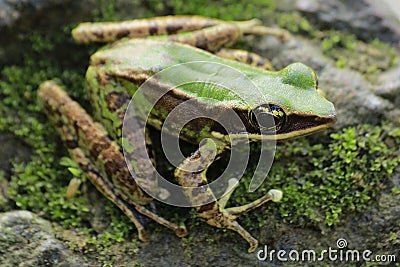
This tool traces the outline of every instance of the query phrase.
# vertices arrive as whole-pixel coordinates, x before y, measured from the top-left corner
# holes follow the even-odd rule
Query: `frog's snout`
[[[316,120],[322,124],[324,124],[328,126],[333,125],[335,122],[336,124],[337,119],[336,112],[333,112],[333,113],[327,116],[317,118]]]

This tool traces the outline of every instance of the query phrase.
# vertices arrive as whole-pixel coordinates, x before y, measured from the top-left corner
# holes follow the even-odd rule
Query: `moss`
[[[336,31],[327,31],[322,39],[321,45],[324,53],[336,61],[336,66],[340,68],[347,67],[368,75],[378,73],[397,65],[397,57],[395,49],[391,47],[387,44],[383,43],[378,40],[374,40],[370,45],[357,39],[354,35],[343,33]]]
[[[313,26],[306,18],[302,16],[297,12],[286,12],[284,13],[278,13],[275,15],[277,23],[278,26],[291,32],[292,33],[299,34],[308,35],[312,37],[316,37],[318,35],[318,31]]]
[[[96,7],[98,7],[93,10],[93,14],[95,17],[99,17],[102,19],[100,20],[109,21],[115,21],[119,19],[119,17],[115,10],[115,1],[103,0],[98,0],[97,3]]]
[[[6,187],[7,181],[5,176],[5,172],[2,170],[0,170],[0,207],[0,212],[7,210],[7,199],[5,199],[9,196],[5,195],[9,193],[4,191],[7,190],[7,185]]]
[[[36,102],[36,92],[37,84],[45,78],[44,72],[29,73],[33,70],[28,67],[11,67],[3,69],[3,75],[4,78],[1,83],[3,89],[1,94],[4,100],[0,110],[2,119],[0,123],[0,131],[12,133],[17,138],[21,139],[28,145],[33,148],[33,153],[29,162],[25,163],[14,164],[9,185],[9,196],[19,208],[46,214],[48,218],[60,220],[65,220],[64,223],[68,225],[75,225],[80,221],[79,216],[80,212],[87,213],[87,209],[83,204],[83,200],[79,199],[74,203],[65,201],[65,184],[68,183],[68,178],[64,180],[63,177],[69,177],[63,170],[55,170],[54,165],[56,164],[54,156],[57,154],[57,148],[55,144],[55,136],[50,136],[49,133],[54,133],[49,124],[42,121],[42,116],[39,112]],[[76,214],[71,217],[71,212]],[[52,140],[51,144],[48,140]]]
[[[400,188],[395,186],[392,188],[392,192],[395,196],[396,195],[400,194]]]
[[[105,206],[106,214],[110,219],[110,222],[106,229],[100,233],[96,234],[93,231],[87,238],[87,242],[84,248],[85,254],[90,257],[94,258],[105,266],[112,266],[117,260],[120,255],[127,254],[133,256],[137,254],[140,241],[136,237],[132,232],[136,232],[136,229],[132,225],[128,218],[112,204]],[[130,236],[134,238],[132,239],[128,240]]]
[[[271,188],[281,189],[284,194],[282,201],[276,204],[268,204],[263,207],[264,211],[249,220],[249,228],[265,224],[265,217],[274,214],[279,224],[280,220],[301,226],[308,225],[316,225],[322,229],[340,223],[350,212],[359,212],[367,210],[376,199],[380,192],[389,183],[389,179],[400,162],[400,157],[398,149],[400,142],[400,131],[389,123],[383,126],[363,125],[347,128],[337,133],[330,134],[329,144],[314,144],[306,139],[294,140],[278,146],[274,164],[263,187],[259,189],[258,198]],[[233,199],[242,203],[250,202],[247,191],[249,180],[241,179],[241,185],[235,193]],[[252,199],[257,197],[250,194]]]
[[[390,68],[397,65],[397,56],[395,48],[378,40],[369,43],[359,40],[355,35],[334,30],[321,30],[316,27],[298,12],[286,12],[284,13],[278,13],[274,14],[277,25],[293,33],[307,36],[315,39],[320,43],[323,53],[334,60],[338,68],[351,68],[365,75],[365,77],[370,78],[372,74],[377,74]]]
[[[167,14],[173,14],[178,15],[182,14],[195,15],[199,15],[227,20],[240,20],[256,18],[262,18],[270,16],[274,8],[274,1],[270,0],[247,0],[238,2],[233,0],[213,1],[205,1],[197,0],[191,1],[173,0],[166,2],[153,0],[146,3],[149,10],[156,14],[167,12]]]
[[[51,38],[45,34],[35,31],[30,36],[32,50],[26,52],[21,66],[6,66],[1,70],[0,91],[0,98],[3,102],[0,106],[0,132],[12,135],[15,139],[22,140],[26,146],[31,148],[31,160],[22,164],[14,162],[9,179],[9,197],[20,209],[26,209],[43,214],[47,218],[60,221],[66,225],[78,225],[81,220],[81,215],[87,212],[84,199],[77,198],[74,202],[70,202],[65,199],[65,191],[68,180],[71,176],[58,166],[57,147],[58,140],[52,127],[40,111],[36,101],[38,85],[43,81],[54,77],[58,77],[67,82],[72,90],[83,84],[82,72],[68,69],[63,70],[64,64],[56,64],[57,52],[61,45],[65,46],[65,41],[60,38]],[[82,93],[71,93],[75,96],[82,97]],[[42,57],[45,52],[48,57]]]
[[[34,30],[26,38],[30,43],[31,50],[26,50],[20,65],[2,66],[0,73],[0,135],[5,134],[23,142],[26,146],[31,148],[31,154],[27,156],[28,160],[23,162],[16,159],[10,159],[13,163],[10,171],[0,173],[0,183],[7,179],[8,191],[5,195],[0,194],[0,208],[3,204],[14,208],[30,210],[53,222],[57,222],[65,227],[82,228],[89,224],[90,217],[88,200],[78,191],[73,199],[67,201],[66,194],[68,183],[74,176],[63,164],[71,168],[62,157],[67,154],[65,149],[61,146],[59,138],[54,133],[54,129],[42,112],[37,104],[37,89],[40,83],[48,79],[56,79],[64,85],[70,95],[82,103],[87,104],[87,97],[84,89],[84,75],[89,55],[88,48],[75,45],[69,36],[70,31],[74,25],[66,25],[52,33]],[[85,249],[98,252],[94,248],[102,247],[104,252],[114,243],[126,237],[132,225],[129,220],[110,202],[106,209],[110,211],[111,223],[103,235],[97,235],[91,230],[84,230],[86,242]],[[114,13],[113,7],[103,1],[102,10],[96,14],[108,20],[112,18]]]

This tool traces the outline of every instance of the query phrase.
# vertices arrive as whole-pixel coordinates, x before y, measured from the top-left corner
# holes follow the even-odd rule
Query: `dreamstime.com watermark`
[[[384,254],[378,254],[374,255],[373,251],[366,249],[367,250],[347,249],[348,244],[346,239],[341,238],[336,241],[336,247],[329,247],[321,251],[316,251],[312,249],[301,250],[279,250],[269,249],[267,245],[266,245],[256,253],[258,261],[271,261],[292,262],[300,261],[309,262],[326,261],[355,262],[363,261],[368,262],[382,262],[380,263],[396,262],[396,255]]]

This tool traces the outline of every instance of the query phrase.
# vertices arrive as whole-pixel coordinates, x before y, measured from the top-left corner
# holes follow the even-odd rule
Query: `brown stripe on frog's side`
[[[223,22],[215,19],[206,18],[198,16],[166,16],[164,17],[157,17],[149,19],[138,19],[129,21],[117,22],[84,23],[82,23],[72,31],[73,38],[80,43],[103,42],[109,42],[126,37],[133,38],[142,38],[154,35],[164,35],[175,34],[181,32],[186,32],[206,28]]]
[[[116,129],[115,121],[113,124],[113,128],[110,131],[114,133],[113,136],[116,140],[120,140],[121,136],[120,135],[123,122],[128,105],[131,98],[131,97],[127,92],[117,91],[111,91],[107,90],[104,94],[104,99],[107,106],[107,108],[112,114],[116,114],[116,119],[117,117],[119,127]],[[107,118],[103,117],[100,121],[103,121]]]
[[[237,61],[261,68],[267,70],[274,70],[274,69],[271,63],[268,59],[264,58],[257,54],[243,50],[231,49],[222,49],[214,53],[218,56],[229,59]]]
[[[96,67],[90,66],[88,69],[86,74],[87,78],[87,83],[88,93],[95,115],[95,119],[103,125],[113,139],[119,141],[121,137],[121,130],[126,109],[131,97],[121,85],[111,77]]]
[[[122,92],[115,91],[111,91],[105,95],[105,99],[108,104],[108,107],[111,112],[115,112],[120,109],[124,107],[125,107],[126,103],[129,102],[130,98],[129,94]]]
[[[121,87],[121,83],[125,82],[120,78],[126,78],[132,83],[139,84],[144,80],[148,78],[147,73],[141,73],[137,75],[133,72],[125,73],[114,73],[119,79],[117,80],[96,68],[90,67],[87,75],[95,76],[95,79],[90,79],[98,84],[88,84],[90,98],[92,99],[93,107],[96,111],[98,121],[105,126],[108,131],[114,139],[120,142],[123,122],[129,131],[125,136],[130,144],[134,144],[129,151],[125,150],[125,156],[134,162],[134,166],[130,166],[136,175],[135,179],[140,179],[142,186],[149,190],[156,187],[154,171],[154,164],[152,155],[148,153],[147,144],[139,144],[143,139],[139,138],[141,133],[145,126],[144,123],[139,122],[138,118],[133,117],[125,118],[127,106],[131,97],[125,89]],[[110,164],[109,171],[114,164],[105,162],[104,165]],[[100,102],[99,98],[105,100]],[[115,90],[120,89],[119,92]],[[134,123],[136,125],[129,125]]]
[[[242,35],[240,29],[235,24],[231,23],[225,23],[203,29],[187,33],[173,35],[167,36],[168,40],[176,42],[183,43],[213,52],[217,51],[223,47],[232,45],[238,40],[240,39]]]

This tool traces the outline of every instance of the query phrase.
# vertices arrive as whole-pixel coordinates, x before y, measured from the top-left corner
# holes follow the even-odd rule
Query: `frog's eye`
[[[263,104],[255,108],[254,108],[250,114],[250,120],[253,125],[254,126],[260,129],[261,132],[267,131],[268,132],[278,132],[284,125],[286,121],[286,115],[283,109],[277,105],[273,104]]]

